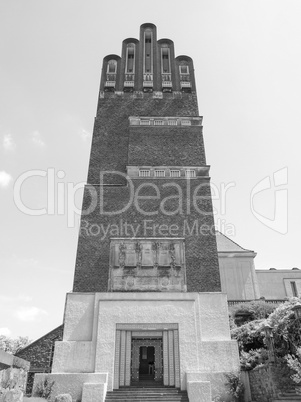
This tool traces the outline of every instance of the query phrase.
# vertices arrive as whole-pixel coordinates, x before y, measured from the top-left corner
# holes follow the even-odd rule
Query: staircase
[[[180,389],[163,387],[162,385],[153,385],[149,387],[142,387],[139,382],[139,386],[122,387],[120,389],[107,392],[105,402],[158,402],[162,401],[173,402],[189,402],[188,396],[186,391],[181,391]]]
[[[278,398],[273,400],[273,402],[300,402],[301,400],[301,395],[297,393],[293,390],[286,392],[284,392],[278,395]]]

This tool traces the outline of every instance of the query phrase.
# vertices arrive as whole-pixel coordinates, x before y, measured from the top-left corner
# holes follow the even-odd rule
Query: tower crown
[[[121,57],[114,55],[108,55],[103,60],[103,66],[100,91],[109,92],[119,91],[128,92],[138,91],[149,92],[157,91],[168,92],[178,91],[189,92],[195,92],[195,84],[193,62],[191,58],[183,55],[175,58],[174,45],[172,40],[164,38],[157,41],[157,30],[155,25],[150,23],[141,24],[140,31],[140,40],[129,38],[125,39],[122,44],[122,53]]]

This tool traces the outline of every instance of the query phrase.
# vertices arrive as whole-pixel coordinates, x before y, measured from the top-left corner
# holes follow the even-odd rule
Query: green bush
[[[253,349],[260,349],[264,347],[264,336],[262,330],[264,320],[254,320],[256,321],[251,321],[241,326],[236,328],[231,331],[231,335],[232,339],[236,339],[238,342],[239,350],[247,352]]]
[[[271,303],[266,302],[262,300],[258,300],[239,304],[230,307],[230,312],[236,324],[239,325],[244,324],[249,321],[265,319],[277,308],[277,304]]]
[[[218,392],[218,393],[214,399],[214,402],[226,402],[243,401],[244,391],[244,385],[240,378],[240,374],[235,372],[233,372],[225,374],[226,381],[224,384],[224,389],[222,392]]]
[[[292,309],[296,304],[301,302],[299,298],[293,298],[288,301],[282,304],[268,317],[267,322],[272,328],[273,335],[276,355],[283,358],[286,354],[296,355],[298,347],[301,345],[301,339],[300,332],[301,324],[300,320],[296,320],[294,311]]]
[[[233,307],[231,313],[233,318],[237,312],[246,313],[253,311],[253,316],[258,318],[239,326],[232,325],[231,332],[232,339],[237,339],[239,348],[240,356],[241,368],[245,370],[250,370],[263,363],[267,360],[267,347],[264,328],[268,323],[272,329],[272,336],[270,339],[274,346],[275,356],[278,363],[282,362],[286,362],[296,369],[298,364],[299,359],[297,351],[301,344],[301,320],[296,319],[293,307],[300,302],[300,298],[293,298],[275,308],[275,305],[269,305],[261,301],[252,302],[239,305]],[[271,312],[266,319],[266,315],[271,309]],[[301,377],[301,369],[300,371],[300,379]]]
[[[252,349],[248,352],[246,352],[242,350],[240,354],[240,366],[242,370],[247,371],[251,370],[260,365],[265,363],[268,359],[268,353],[266,349],[264,348],[261,348],[257,349]]]
[[[50,399],[52,390],[53,387],[55,382],[54,381],[50,381],[49,378],[45,377],[44,380],[40,381],[36,386],[34,390],[34,396],[36,396],[41,397],[46,399]]]
[[[292,355],[288,354],[285,358],[290,369],[294,371],[296,373],[291,376],[291,377],[295,383],[300,384],[301,382],[301,348],[298,348],[296,354],[297,355]]]

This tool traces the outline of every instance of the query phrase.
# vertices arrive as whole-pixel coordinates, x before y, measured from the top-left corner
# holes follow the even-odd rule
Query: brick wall
[[[290,377],[294,373],[283,363],[277,363],[279,364],[267,365],[257,367],[251,371],[249,371],[250,389],[251,387],[252,400],[260,402],[271,402],[275,398],[277,398],[279,393],[287,392],[294,389],[294,384]]]
[[[140,206],[146,213],[142,213],[132,204],[121,213],[108,216],[100,211],[101,203],[99,199],[102,191],[104,195],[103,203],[105,211],[118,211],[127,205],[131,188],[125,177],[117,174],[106,175],[103,182],[109,186],[99,187],[101,171],[113,171],[126,173],[126,166],[206,166],[206,160],[201,126],[170,126],[154,127],[130,126],[129,116],[160,117],[197,117],[199,112],[195,88],[193,62],[188,56],[174,57],[173,41],[163,40],[157,43],[156,28],[153,24],[143,24],[140,29],[140,42],[129,38],[123,42],[122,57],[111,55],[104,58],[98,105],[93,134],[87,186],[84,193],[83,208],[77,254],[73,292],[106,292],[108,288],[110,256],[110,238],[123,237],[141,237],[145,238],[180,237],[185,239],[185,250],[187,291],[212,292],[221,290],[218,262],[211,197],[209,185],[209,177],[198,177],[194,180],[175,180],[173,187],[168,180],[159,180],[146,179],[144,183],[157,185],[160,192],[160,197],[140,201]],[[144,34],[145,29],[152,30],[153,62],[153,92],[144,92],[143,64],[145,39]],[[136,65],[133,92],[125,92],[123,88],[126,51],[128,41],[136,44]],[[171,54],[172,92],[162,92],[161,46],[169,46]],[[112,81],[107,76],[107,62],[113,58],[118,63],[115,81],[115,90],[106,92],[105,81]],[[182,62],[189,67],[190,92],[181,91],[181,79],[179,66]],[[147,219],[152,227],[179,227],[175,234],[168,232],[163,234],[143,230]],[[202,210],[200,214],[193,205],[193,190],[200,184],[204,186],[197,193],[205,198],[197,202]],[[127,234],[118,229],[124,222],[137,228],[137,232]],[[183,194],[180,201],[183,209],[174,214],[179,203],[177,186]],[[112,231],[102,239],[103,228],[116,227],[116,231]],[[145,195],[156,195],[154,188],[144,189]],[[135,190],[144,182],[135,179],[133,186]],[[169,198],[164,204],[166,212],[160,210],[161,200]],[[85,212],[92,201],[94,205],[94,211]],[[204,225],[208,228],[204,235]],[[190,229],[196,225],[196,230]]]
[[[212,228],[214,223],[213,218],[209,183],[208,179],[203,178],[189,181],[180,179],[176,181],[183,192],[183,198],[182,212],[171,215],[160,212],[160,201],[178,194],[178,189],[172,186],[164,187],[165,180],[149,180],[148,183],[153,183],[157,185],[162,195],[161,199],[143,200],[138,201],[140,208],[148,213],[157,212],[153,215],[145,215],[139,212],[132,203],[125,212],[115,215],[100,215],[99,210],[99,205],[88,215],[82,217],[77,254],[73,292],[104,292],[108,290],[109,258],[110,237],[133,237],[133,233],[130,229],[126,234],[124,228],[125,223],[131,224],[136,229],[135,237],[159,238],[166,237],[180,237],[185,239],[185,251],[187,290],[198,292],[220,291],[220,281],[215,233]],[[114,186],[104,187],[104,211],[118,211],[128,203],[130,187]],[[189,200],[199,183],[203,184],[197,193],[204,198],[197,203],[198,207],[202,209],[203,213],[199,213]],[[165,204],[165,210],[169,212],[176,211],[179,204],[178,199],[170,198]],[[87,208],[92,200],[88,185],[84,194],[83,209]],[[148,187],[138,195],[154,195],[154,188]],[[172,229],[172,225],[176,225],[179,229],[173,232],[161,230],[163,224]],[[135,189],[144,181],[134,180]],[[99,187],[94,187],[94,191],[98,192],[95,196],[99,201]],[[192,208],[187,215],[188,204]],[[103,231],[109,227],[106,237]],[[151,230],[145,230],[146,226],[150,226]],[[205,229],[201,234],[200,229]]]
[[[63,325],[61,325],[21,350],[15,355],[30,362],[30,369],[28,373],[27,385],[26,390],[26,394],[31,394],[33,382],[34,374],[39,373],[51,372],[53,354],[54,350],[54,342],[63,340]]]
[[[128,94],[123,92],[118,94],[114,93],[105,93],[103,98],[99,100],[97,116],[95,121],[90,159],[88,178],[88,183],[93,184],[99,183],[99,171],[114,170],[126,173],[126,167],[129,163],[128,152],[130,131],[129,120],[129,116],[198,116],[198,110],[196,94],[176,93],[164,93],[162,99],[157,99],[153,93]],[[201,127],[178,128],[174,129],[166,127],[162,128],[157,127],[148,132],[150,143],[152,142],[151,135],[160,131],[161,135],[156,140],[156,148],[159,152],[161,164],[166,165],[168,164],[165,156],[176,153],[172,159],[177,161],[178,165],[184,165],[195,164],[196,158],[194,157],[190,159],[190,152],[183,153],[182,158],[177,154],[184,147],[193,148],[193,154],[199,153],[197,160],[204,164],[205,161]],[[145,133],[148,129],[142,126],[139,133]],[[178,134],[174,139],[172,135],[176,130]],[[119,179],[115,183],[124,183]],[[190,135],[182,137],[184,133]],[[182,139],[182,143],[179,143],[178,139]],[[135,144],[132,138],[131,145]],[[156,161],[150,163],[154,166]],[[140,140],[136,136],[135,141]],[[186,160],[182,159],[186,155]],[[131,131],[137,131],[137,128]],[[140,141],[144,140],[143,136]]]

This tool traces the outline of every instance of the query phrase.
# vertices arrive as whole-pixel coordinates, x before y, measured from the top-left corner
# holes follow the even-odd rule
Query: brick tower
[[[94,128],[87,185],[85,189],[73,289],[67,296],[65,312],[63,342],[56,342],[52,373],[59,390],[65,391],[66,381],[76,384],[73,395],[76,399],[82,392],[84,402],[94,394],[102,401],[107,391],[140,384],[147,381],[151,384],[187,389],[191,401],[211,401],[211,387],[224,373],[238,368],[238,353],[236,343],[230,340],[226,295],[221,293],[219,270],[210,188],[209,167],[206,163],[202,131],[202,117],[199,116],[192,58],[185,56],[175,57],[173,41],[166,39],[157,40],[156,27],[148,23],[140,26],[140,40],[130,38],[123,41],[121,56],[111,55],[104,57],[97,111]]]

